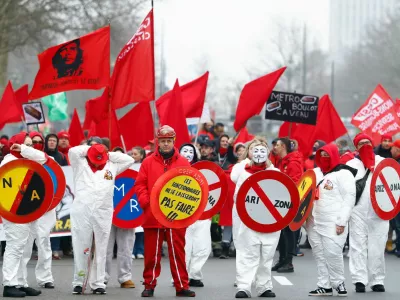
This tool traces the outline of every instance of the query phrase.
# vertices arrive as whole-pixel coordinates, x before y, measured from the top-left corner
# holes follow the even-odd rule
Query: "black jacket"
[[[67,158],[63,154],[58,151],[58,136],[55,134],[48,134],[45,139],[45,145],[44,152],[49,156],[53,157],[56,162],[61,166],[69,166]],[[57,139],[57,144],[56,149],[52,150],[51,151],[48,147],[48,141],[50,137],[53,137]]]

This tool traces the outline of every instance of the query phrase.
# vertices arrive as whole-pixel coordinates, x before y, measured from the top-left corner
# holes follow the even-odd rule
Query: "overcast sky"
[[[255,65],[260,59],[260,46],[266,58],[275,56],[273,47],[267,47],[276,34],[276,24],[286,23],[288,27],[293,22],[301,24],[306,23],[311,33],[324,49],[327,50],[329,38],[329,0],[205,0],[165,0],[161,2],[155,1],[154,9],[155,19],[156,42],[159,47],[161,43],[160,36],[164,34],[163,46],[165,60],[167,68],[167,85],[172,88],[174,80],[178,77],[182,83],[189,81],[200,74],[201,68],[198,63],[205,54],[208,58],[211,68],[220,79],[231,80],[245,76],[245,69]],[[159,62],[160,52],[158,47],[156,54],[156,61]],[[265,70],[266,74],[273,70]]]

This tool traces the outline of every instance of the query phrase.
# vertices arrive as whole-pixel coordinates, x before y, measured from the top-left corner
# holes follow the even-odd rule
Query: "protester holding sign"
[[[91,271],[93,276],[90,279],[90,285],[94,293],[105,294],[105,269],[107,249],[107,243],[109,238],[113,214],[113,202],[114,184],[116,176],[130,167],[134,162],[133,158],[125,154],[114,152],[107,153],[105,148],[102,144],[98,144],[91,146],[77,146],[70,149],[69,154],[70,161],[73,171],[75,186],[75,198],[71,210],[71,229],[74,251],[75,271],[74,269],[73,294],[81,294],[84,280],[88,276],[87,261],[91,251],[92,243],[95,247],[95,260]]]
[[[195,292],[189,290],[189,283],[185,260],[185,238],[186,228],[176,229],[166,228],[159,223],[154,216],[151,210],[150,201],[158,201],[158,199],[151,199],[150,195],[157,180],[166,172],[176,167],[185,166],[190,166],[188,160],[180,155],[178,149],[174,147],[176,135],[175,130],[169,126],[163,125],[157,132],[157,140],[158,146],[154,153],[147,157],[142,164],[135,184],[139,203],[145,214],[145,220],[142,226],[144,229],[145,253],[144,258],[144,269],[143,273],[145,289],[142,293],[142,297],[153,297],[158,278],[161,271],[161,248],[165,235],[167,239],[170,265],[176,291],[176,296],[182,296],[195,297]]]
[[[339,150],[335,144],[331,143],[318,150],[316,154],[316,164],[321,170],[324,176],[317,184],[317,194],[319,199],[315,203],[313,214],[315,224],[314,228],[316,232],[315,236],[309,233],[309,240],[312,247],[313,254],[316,260],[318,271],[318,288],[309,293],[310,296],[318,296],[323,295],[328,296],[333,294],[332,288],[336,289],[339,296],[347,296],[347,291],[344,284],[344,266],[342,250],[347,238],[348,230],[348,222],[350,218],[351,212],[355,204],[356,189],[355,184],[355,177],[357,170],[345,165],[340,164]]]
[[[346,164],[357,170],[356,180],[364,183],[359,186],[358,199],[356,199],[356,204],[352,212],[350,222],[350,270],[352,278],[352,283],[355,284],[356,292],[361,293],[365,292],[365,287],[369,284],[374,292],[384,292],[385,266],[385,249],[387,238],[387,234],[389,227],[389,221],[383,220],[378,216],[372,206],[370,191],[372,174],[375,168],[384,158],[374,154],[374,151],[371,137],[365,134],[361,133],[354,138],[354,144],[358,151],[359,155],[355,158]]]
[[[251,298],[251,288],[253,280],[255,280],[257,293],[259,297],[275,297],[275,293],[272,292],[272,285],[271,270],[273,258],[279,239],[280,231],[269,233],[265,233],[257,232],[249,228],[241,221],[238,233],[236,247],[236,266],[237,272],[236,277],[237,289],[236,298]],[[267,144],[262,141],[257,140],[252,143],[251,154],[252,152],[252,161],[246,164],[244,170],[239,176],[236,186],[238,192],[241,186],[251,175],[264,170],[273,170],[280,171],[274,167],[268,159],[269,152]]]
[[[14,297],[37,296],[41,294],[41,291],[29,287],[24,275],[27,274],[26,264],[23,263],[23,253],[31,234],[33,234],[34,228],[33,223],[18,224],[8,221],[3,217],[3,221],[7,246],[4,254],[3,265],[3,284],[4,286],[3,297]],[[26,158],[42,164],[46,163],[48,157],[42,152],[32,148],[32,139],[24,131],[10,138],[10,154],[5,156],[0,166],[7,164],[8,162],[22,158]],[[32,246],[29,251],[32,252]]]

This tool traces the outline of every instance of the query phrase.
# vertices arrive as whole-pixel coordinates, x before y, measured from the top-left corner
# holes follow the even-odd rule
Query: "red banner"
[[[379,144],[381,140],[381,136],[385,134],[393,135],[400,131],[400,121],[396,111],[395,105],[390,96],[381,85],[378,85],[361,108],[354,114],[351,123],[365,133],[372,137],[375,145]]]
[[[99,89],[109,84],[110,74],[110,27],[107,26],[79,38],[50,48],[38,55],[40,68],[35,78],[34,85],[29,95],[29,100],[36,99],[59,92],[72,90],[85,89]]]

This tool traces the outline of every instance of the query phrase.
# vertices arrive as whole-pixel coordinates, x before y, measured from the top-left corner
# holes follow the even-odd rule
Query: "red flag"
[[[296,124],[296,126],[292,126],[291,138],[297,140],[299,145],[299,150],[303,153],[304,157],[308,157],[316,140],[321,140],[327,143],[333,142],[338,138],[346,134],[347,130],[340,118],[328,95],[324,95],[319,101],[316,125],[300,124]]]
[[[84,127],[85,129],[85,125],[90,126],[91,121],[98,123],[108,118],[109,112],[109,104],[107,92],[108,89],[106,88],[101,96],[99,97],[88,100],[85,105],[86,112],[85,117],[85,122]]]
[[[154,126],[152,114],[150,104],[149,102],[143,102],[138,104],[121,118],[118,122],[119,128],[122,135],[123,136],[126,149],[131,149],[136,146],[145,147],[148,143],[148,141],[154,139]],[[134,122],[134,126],[132,126],[132,122]]]
[[[396,99],[395,105],[395,109],[398,117],[400,118],[400,99]]]
[[[21,116],[22,110],[21,106],[17,103],[11,82],[9,81],[3,93],[2,97],[0,101],[0,112],[2,112],[0,115],[0,129],[2,129],[6,124],[10,123],[21,122]]]
[[[21,105],[21,112],[22,110],[22,104],[28,102],[28,84],[25,84],[17,90],[15,91],[15,95],[17,103]]]
[[[296,131],[298,124],[299,123],[285,122],[280,126],[278,137],[292,137],[294,132]]]
[[[238,131],[245,126],[246,122],[252,117],[261,113],[262,109],[265,105],[273,89],[277,83],[280,77],[283,73],[287,67],[283,67],[283,68],[268,74],[255,80],[250,82],[245,85],[241,93],[236,112],[236,116],[234,124],[234,129]]]
[[[167,109],[160,114],[159,108],[158,101],[156,101],[156,105],[159,116],[160,122],[160,126],[167,125],[171,126],[175,130],[176,134],[176,141],[175,143],[178,148],[185,143],[190,143],[190,139],[187,125],[183,110],[181,90],[180,89],[178,80],[176,80],[170,99],[167,102]]]
[[[249,133],[247,129],[247,127],[243,127],[245,128],[241,129],[239,134],[235,142],[235,144],[240,143],[247,143],[249,141],[253,140],[255,136]]]
[[[182,96],[182,103],[184,111],[185,118],[200,118],[202,115],[203,108],[205,100],[209,72],[208,71],[200,77],[180,87],[181,92]],[[158,108],[159,114],[163,114],[168,105],[167,102],[173,92],[172,90],[160,97],[157,101]]]
[[[50,48],[38,55],[40,67],[35,79],[34,85],[29,95],[30,100],[53,94],[58,92],[81,89],[99,89],[109,84],[110,70],[110,27],[107,26],[74,40]]]
[[[389,95],[380,84],[379,84],[368,98],[367,100],[353,116],[351,123],[365,133],[371,136],[376,146],[381,142],[381,136],[385,134],[394,135],[400,131],[400,120],[397,114],[394,103]]]
[[[155,85],[154,62],[154,41],[153,18],[153,10],[151,10],[142,23],[135,34],[122,49],[117,58],[111,79],[111,101],[113,109],[119,109],[131,103],[144,102],[155,100]]]
[[[116,114],[114,110],[112,110],[111,115],[111,137],[109,136],[110,126],[110,121],[108,117],[98,123],[95,123],[95,135],[100,137],[102,138],[106,137],[110,139],[111,147],[110,152],[113,148],[118,147],[122,147],[121,137],[119,128],[118,124],[118,120]]]
[[[70,140],[70,144],[72,147],[80,145],[81,142],[85,139],[84,135],[79,118],[76,108],[75,107],[74,111],[70,125],[69,130]]]

